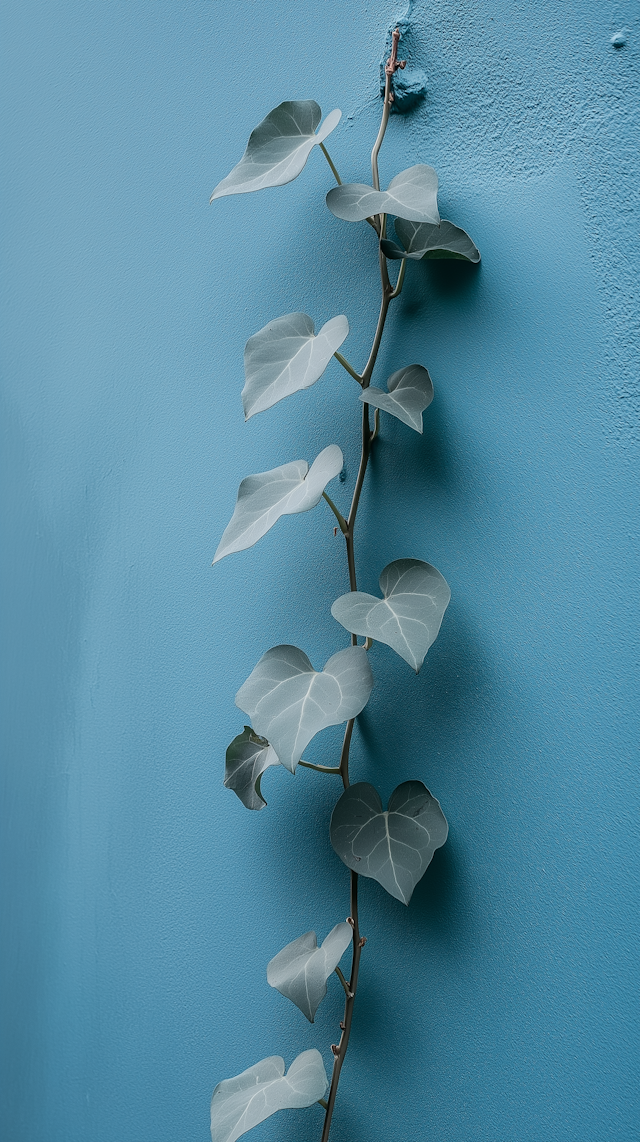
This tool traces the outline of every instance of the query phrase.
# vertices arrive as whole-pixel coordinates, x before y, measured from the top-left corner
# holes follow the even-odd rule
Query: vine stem
[[[352,963],[348,985],[345,989],[345,1004],[339,1044],[332,1044],[334,1060],[321,1141],[328,1142],[340,1076],[348,1047],[357,988],[362,949],[366,941],[360,934],[358,907],[358,874],[350,870],[350,914],[348,920],[353,930]],[[369,404],[363,401],[361,457],[349,514],[343,531],[345,538],[350,587],[351,591],[357,591],[354,539],[355,522],[370,455],[372,441],[377,433],[378,422],[377,409],[374,431],[370,431]],[[379,263],[382,295],[378,320],[370,353],[362,374],[358,375],[349,366],[348,371],[359,380],[365,391],[369,386],[378,355],[390,303],[401,292],[406,264],[403,260],[395,289],[390,283],[386,259],[379,248]],[[380,127],[371,155],[372,178],[374,188],[379,191],[378,155],[386,132],[393,95],[393,77],[396,70],[405,66],[405,61],[397,60],[397,49],[400,33],[396,27],[392,35],[392,51],[385,68],[385,85],[383,111]],[[349,787],[349,755],[355,719],[350,719],[346,726],[338,769],[345,789]],[[380,237],[384,237],[386,230],[386,214],[369,221]],[[352,634],[352,644],[357,646],[357,637]],[[336,515],[338,510],[330,503]]]

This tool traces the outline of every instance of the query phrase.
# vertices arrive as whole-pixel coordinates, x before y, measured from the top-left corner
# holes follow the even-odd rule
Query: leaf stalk
[[[326,148],[323,143],[320,143],[320,148],[326,158],[329,165],[336,180],[338,185],[342,185],[342,181],[334,164]]]
[[[348,532],[348,525],[341,513],[327,493],[323,491],[322,495],[334,514],[338,522],[341,531],[346,536]]]
[[[339,351],[335,351],[334,356],[355,381],[362,385],[362,378]]]
[[[307,762],[303,760],[299,760],[298,765],[321,773],[338,775],[342,772],[339,767],[328,767]]]

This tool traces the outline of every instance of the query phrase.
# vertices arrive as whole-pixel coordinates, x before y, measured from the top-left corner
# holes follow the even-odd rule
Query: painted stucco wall
[[[271,317],[302,308],[319,322],[344,311],[351,325],[347,356],[361,362],[372,333],[378,289],[371,232],[334,220],[322,203],[332,178],[319,152],[291,187],[207,204],[212,188],[240,156],[250,129],[283,98],[311,98],[345,113],[329,149],[345,179],[362,180],[379,114],[376,70],[388,24],[404,8],[378,2],[27,0],[3,8],[7,225],[3,309],[4,618],[2,1138],[20,1142],[205,1142],[212,1085],[273,1052],[286,1056],[334,1041],[341,997],[333,986],[314,1026],[266,984],[265,963],[286,942],[312,926],[321,934],[347,914],[347,877],[326,836],[335,786],[309,772],[266,776],[267,810],[251,814],[220,784],[225,747],[244,722],[232,699],[265,648],[284,641],[302,645],[318,666],[345,641],[328,608],[346,588],[343,548],[327,508],[284,520],[250,552],[209,566],[242,477],[338,442],[346,456],[345,500],[355,474],[359,401],[336,362],[318,384],[244,425],[240,400],[243,343]],[[334,1142],[636,1142],[639,1130],[637,999],[638,942],[637,485],[639,204],[637,192],[640,22],[632,2],[436,0],[415,5],[412,52],[429,77],[428,99],[411,117],[392,120],[381,162],[383,179],[420,160],[439,170],[441,212],[471,231],[483,254],[482,266],[410,266],[404,294],[390,320],[377,376],[416,359],[429,367],[437,391],[421,437],[386,417],[362,508],[358,561],[362,589],[374,590],[384,563],[406,554],[435,562],[453,589],[441,634],[418,678],[385,647],[371,653],[376,686],[355,738],[354,773],[387,794],[402,779],[421,777],[443,803],[451,832],[407,910],[371,882],[362,884],[362,926],[369,938]],[[254,1134],[265,1142],[316,1141],[323,1112],[314,1109],[274,1117]],[[320,760],[339,738],[330,730],[313,747]]]

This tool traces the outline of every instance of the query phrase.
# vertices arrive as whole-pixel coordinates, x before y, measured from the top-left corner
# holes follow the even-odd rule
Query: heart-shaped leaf
[[[266,769],[279,764],[279,760],[275,751],[268,741],[254,733],[251,727],[245,726],[243,732],[235,737],[227,749],[224,786],[233,790],[248,809],[260,811],[267,803],[261,793],[261,778]]]
[[[240,484],[236,506],[231,520],[224,532],[212,563],[231,553],[243,550],[255,544],[277,521],[282,515],[295,514],[309,510],[317,505],[328,482],[339,474],[343,466],[343,454],[338,446],[330,445],[319,454],[310,469],[306,461],[295,461],[266,472],[246,477]]]
[[[333,355],[346,338],[349,328],[346,316],[340,315],[327,321],[318,334],[314,334],[314,322],[307,314],[292,313],[273,320],[249,339],[244,351],[245,383],[242,394],[245,419],[272,406],[285,397],[314,384],[324,372]]]
[[[221,1082],[214,1089],[211,1104],[211,1142],[232,1142],[277,1111],[292,1108],[306,1108],[321,1099],[329,1086],[322,1058],[317,1049],[303,1051],[292,1063],[286,1075],[284,1060],[279,1056],[268,1057],[235,1077]]]
[[[271,960],[267,967],[267,979],[269,984],[297,1005],[310,1022],[314,1022],[315,1013],[327,990],[327,980],[336,967],[353,938],[353,930],[348,923],[342,922],[335,926],[318,948],[316,932],[310,931],[290,943]]]
[[[415,364],[403,368],[392,374],[387,381],[388,393],[371,385],[360,394],[360,399],[391,414],[419,433],[423,432],[422,413],[429,405],[433,399],[434,393],[432,382],[427,369],[420,365]]]
[[[427,868],[436,850],[447,840],[448,826],[440,805],[421,781],[406,781],[392,792],[386,812],[376,789],[368,783],[358,783],[347,788],[336,805],[331,818],[330,837],[333,848],[344,863],[358,874],[375,879],[396,899],[407,905],[415,887]]]
[[[235,697],[236,705],[251,717],[255,732],[270,741],[281,763],[293,773],[306,746],[320,730],[357,716],[366,705],[373,685],[373,678],[364,647],[350,647],[335,654],[330,658],[321,672],[316,672],[306,654],[295,646],[281,645],[270,649],[262,657]]]
[[[336,217],[352,222],[361,221],[373,215],[384,213],[417,222],[437,224],[440,219],[437,204],[438,176],[433,168],[423,164],[419,164],[402,172],[393,178],[386,191],[377,191],[372,187],[365,184],[344,184],[332,189],[326,196],[327,206]]]
[[[379,584],[384,596],[383,600],[363,592],[350,592],[338,598],[332,605],[331,613],[349,632],[372,638],[390,646],[418,673],[429,648],[437,637],[445,610],[450,600],[451,592],[444,578],[432,565],[417,559],[399,559],[387,565],[380,575]]]
[[[395,225],[395,230],[405,249],[388,239],[382,239],[380,243],[383,254],[389,259],[425,259],[429,260],[456,259],[476,263],[480,261],[480,252],[466,232],[443,218],[438,226],[427,223],[416,223],[399,218]]]
[[[341,117],[341,111],[335,110],[329,113],[317,134],[315,133],[321,118],[321,109],[314,100],[283,102],[273,109],[253,131],[242,159],[216,187],[210,201],[227,195],[243,193],[285,184],[295,179],[302,170],[313,147],[324,141],[337,125]]]

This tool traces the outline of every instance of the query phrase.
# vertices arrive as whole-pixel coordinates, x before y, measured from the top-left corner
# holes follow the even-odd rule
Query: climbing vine
[[[449,258],[478,263],[481,255],[466,232],[438,216],[436,171],[421,163],[397,174],[381,191],[377,164],[394,100],[394,77],[405,65],[397,56],[400,33],[396,28],[384,72],[382,118],[371,156],[371,183],[343,183],[324,143],[342,117],[336,109],[321,122],[321,108],[312,100],[281,102],[253,131],[242,159],[214,190],[211,200],[287,184],[301,173],[314,147],[322,150],[336,183],[325,200],[336,219],[369,225],[375,237],[374,253],[380,280],[380,307],[370,352],[360,372],[340,351],[350,331],[346,315],[334,316],[316,333],[312,318],[301,312],[277,317],[248,339],[244,353],[245,381],[242,398],[246,420],[318,381],[334,356],[356,385],[346,399],[359,399],[362,405],[360,462],[350,508],[345,516],[325,489],[343,468],[343,453],[335,443],[323,449],[311,465],[300,459],[242,480],[235,509],[219,543],[214,562],[254,545],[284,515],[311,510],[324,498],[344,538],[349,590],[333,602],[331,616],[350,634],[350,645],[334,653],[319,671],[300,648],[281,644],[266,651],[236,695],[236,704],[252,721],[227,747],[225,782],[251,811],[264,808],[260,779],[269,767],[279,765],[293,773],[302,765],[343,787],[330,819],[330,841],[349,872],[349,915],[318,944],[315,931],[306,932],[282,949],[267,965],[267,982],[297,1006],[311,1023],[333,973],[344,990],[344,1007],[329,1077],[319,1049],[303,1050],[286,1070],[282,1057],[270,1056],[216,1085],[211,1104],[211,1142],[231,1142],[280,1109],[311,1107],[319,1103],[324,1111],[320,1142],[329,1138],[341,1073],[347,1055],[365,938],[361,934],[358,901],[359,876],[375,879],[390,895],[407,905],[437,848],[446,842],[448,827],[440,805],[420,779],[403,782],[393,791],[386,809],[372,784],[351,781],[350,750],[355,719],[365,707],[374,684],[368,653],[374,640],[389,646],[417,673],[438,633],[451,593],[438,569],[417,558],[400,558],[381,569],[379,597],[357,590],[355,538],[358,509],[372,449],[379,433],[381,412],[395,417],[414,431],[422,432],[422,416],[434,397],[430,374],[423,364],[409,364],[392,373],[384,388],[371,384],[389,312],[403,289],[408,260]],[[301,756],[309,743],[324,727],[345,724],[342,748],[334,766],[313,765]],[[345,974],[339,965],[350,947],[352,959]],[[388,234],[389,218],[394,218],[395,239]],[[393,282],[389,262],[400,264]]]

